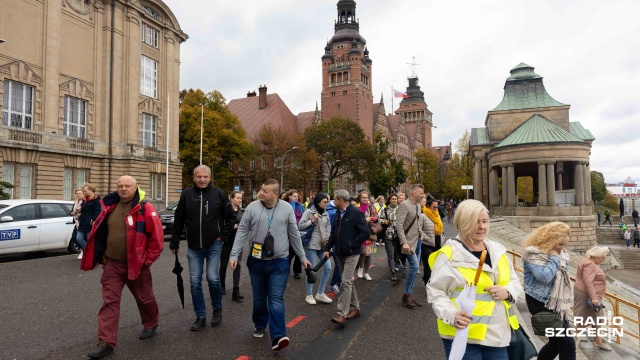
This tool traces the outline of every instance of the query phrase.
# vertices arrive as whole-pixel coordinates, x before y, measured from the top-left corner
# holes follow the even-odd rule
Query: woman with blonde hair
[[[599,266],[609,254],[609,248],[605,247],[595,246],[588,250],[578,265],[574,289],[573,316],[582,318],[583,322],[592,321],[596,330],[598,327],[597,317],[604,317],[602,299],[606,292],[606,278],[604,272]],[[594,345],[603,350],[610,351],[613,349],[607,344],[602,342],[602,338],[596,335]]]
[[[503,245],[487,238],[489,227],[489,214],[485,206],[478,200],[465,200],[458,206],[454,219],[454,224],[460,232],[456,238],[448,240],[442,248],[430,255],[429,262],[432,272],[427,288],[428,301],[432,304],[434,312],[438,319],[438,330],[441,336],[447,358],[451,351],[452,343],[457,331],[468,327],[468,337],[464,359],[508,359],[507,347],[510,343],[512,331],[520,328],[512,308],[522,291],[517,275]],[[475,307],[471,314],[458,309],[454,302],[467,283],[474,283],[481,256],[486,249],[486,258],[476,288]]]
[[[532,316],[541,312],[551,312],[557,314],[568,328],[568,313],[573,303],[573,297],[570,278],[567,272],[569,259],[569,254],[563,249],[569,242],[571,230],[567,224],[560,222],[552,222],[534,230],[525,241],[525,251],[522,257],[523,263],[526,300],[527,306]],[[570,337],[549,337],[549,342],[539,350],[538,360],[553,360],[559,355],[559,360],[576,360],[576,348],[574,338]]]

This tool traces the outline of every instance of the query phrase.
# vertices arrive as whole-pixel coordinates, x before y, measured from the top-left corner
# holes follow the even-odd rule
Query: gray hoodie
[[[270,209],[264,206],[262,202],[258,200],[253,202],[247,206],[238,227],[233,247],[231,252],[230,259],[236,261],[246,241],[263,243],[265,237],[269,228],[269,219],[273,216],[271,223],[270,233],[274,238],[274,257],[262,260],[270,260],[289,256],[289,245],[291,245],[295,252],[299,257],[302,263],[306,260],[293,209],[287,202],[280,200],[276,203],[274,209]]]

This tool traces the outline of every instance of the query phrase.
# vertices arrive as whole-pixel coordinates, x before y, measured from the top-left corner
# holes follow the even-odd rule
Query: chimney
[[[265,85],[263,85],[258,88],[259,98],[259,109],[264,109],[267,105],[267,86]]]
[[[247,93],[247,97],[254,97],[256,96],[256,92],[254,91],[250,91]]]

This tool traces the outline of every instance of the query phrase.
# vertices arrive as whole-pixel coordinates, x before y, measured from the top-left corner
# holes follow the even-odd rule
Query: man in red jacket
[[[127,285],[138,305],[144,329],[138,338],[147,339],[154,336],[158,325],[158,306],[153,292],[150,266],[161,254],[164,244],[164,232],[158,215],[154,207],[143,200],[144,192],[137,188],[135,179],[130,176],[121,176],[117,182],[117,192],[110,193],[101,200],[102,211],[93,223],[80,268],[86,271],[94,269],[98,263],[103,264],[103,273],[101,277],[103,304],[98,313],[98,348],[87,356],[91,358],[101,358],[111,354],[116,346],[120,312],[120,305],[123,287]]]

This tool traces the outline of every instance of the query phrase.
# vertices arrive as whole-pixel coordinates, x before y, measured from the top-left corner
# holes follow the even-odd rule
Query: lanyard
[[[270,216],[269,218],[268,209],[262,202],[261,202],[263,206],[263,212],[265,208],[266,210],[267,208],[267,213],[268,229],[267,233],[269,234],[272,221],[275,213],[275,209],[276,209],[279,202],[279,199],[276,203],[276,204],[272,210],[271,218]],[[262,210],[261,213],[262,215]]]

